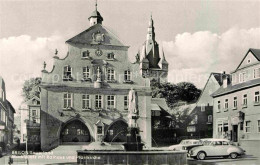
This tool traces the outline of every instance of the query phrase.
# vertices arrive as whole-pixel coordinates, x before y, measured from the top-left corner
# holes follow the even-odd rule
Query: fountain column
[[[140,151],[143,149],[143,145],[144,145],[141,141],[140,130],[137,123],[137,119],[139,118],[138,103],[137,95],[136,91],[132,88],[131,89],[129,92],[129,107],[128,122],[128,126],[127,141],[124,145],[126,151]]]

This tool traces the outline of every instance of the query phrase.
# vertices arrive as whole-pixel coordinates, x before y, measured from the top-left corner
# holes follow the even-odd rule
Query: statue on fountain
[[[138,101],[137,95],[136,91],[132,88],[131,89],[129,92],[129,104],[128,125],[127,141],[124,145],[126,151],[142,151],[143,147],[144,144],[142,143],[141,142],[140,130],[137,123],[137,119],[139,118]]]

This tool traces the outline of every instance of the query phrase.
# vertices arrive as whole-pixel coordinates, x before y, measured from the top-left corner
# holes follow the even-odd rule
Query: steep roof
[[[75,36],[70,39],[66,41],[66,43],[71,44],[79,44],[96,45],[104,45],[119,46],[128,47],[123,44],[123,43],[118,37],[105,27],[101,24],[97,24],[90,27],[84,31]],[[103,37],[103,41],[97,42],[96,42],[94,38],[97,33],[101,34],[100,35],[99,37]]]
[[[211,73],[211,75],[213,75],[220,86],[223,84],[223,79],[222,75],[224,74],[221,73]]]
[[[10,102],[7,100],[7,103],[9,107],[13,112],[14,113],[16,113],[15,110]]]
[[[242,83],[241,83],[234,85],[230,84],[225,88],[224,89],[222,85],[216,92],[215,92],[210,96],[215,97],[216,97],[227,94],[235,92],[241,90],[252,87],[257,86],[259,86],[260,84],[260,78],[256,79],[255,79]]]
[[[252,53],[258,60],[259,62],[260,60],[260,49],[255,49],[251,48],[249,49]]]
[[[168,107],[165,99],[163,98],[152,98],[151,101],[152,104],[156,104],[157,105],[161,108],[165,110],[168,110]]]
[[[235,71],[238,70],[241,65],[246,57],[247,57],[247,56],[250,51],[259,62],[260,60],[260,49],[258,49],[250,48],[247,52],[243,59],[238,66]]]

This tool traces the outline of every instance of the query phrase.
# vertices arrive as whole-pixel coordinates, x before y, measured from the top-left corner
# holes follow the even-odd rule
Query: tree
[[[180,101],[184,101],[188,103],[195,102],[196,102],[199,96],[200,96],[201,90],[196,88],[196,86],[191,83],[187,82],[183,82],[179,83],[176,85],[172,83],[160,83],[156,81],[152,80],[151,82],[152,96],[154,98],[165,98],[167,103],[170,108],[172,108]]]
[[[177,85],[179,88],[179,94],[180,100],[190,102],[198,101],[196,100],[199,98],[201,91],[200,89],[197,89],[195,85],[191,83],[187,82],[180,82],[182,83],[178,83]]]
[[[39,86],[41,82],[41,78],[37,77],[36,78],[32,78],[28,80],[25,81],[23,85],[22,92],[23,90],[22,96],[24,97],[24,101],[26,101],[30,99],[35,96],[39,96],[38,97],[40,96]]]

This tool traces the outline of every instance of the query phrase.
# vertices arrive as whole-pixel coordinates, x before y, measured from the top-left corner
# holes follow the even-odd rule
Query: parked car
[[[187,140],[182,140],[179,144],[175,145],[169,146],[169,150],[187,150],[187,151],[193,147],[201,145],[200,140],[192,139],[185,139]]]
[[[236,159],[237,157],[245,154],[245,151],[241,148],[235,145],[230,141],[226,139],[202,139],[201,142],[202,142],[202,146],[198,146],[191,149],[188,153],[188,157],[190,157],[196,159],[203,160],[207,157],[229,157],[233,159]]]

